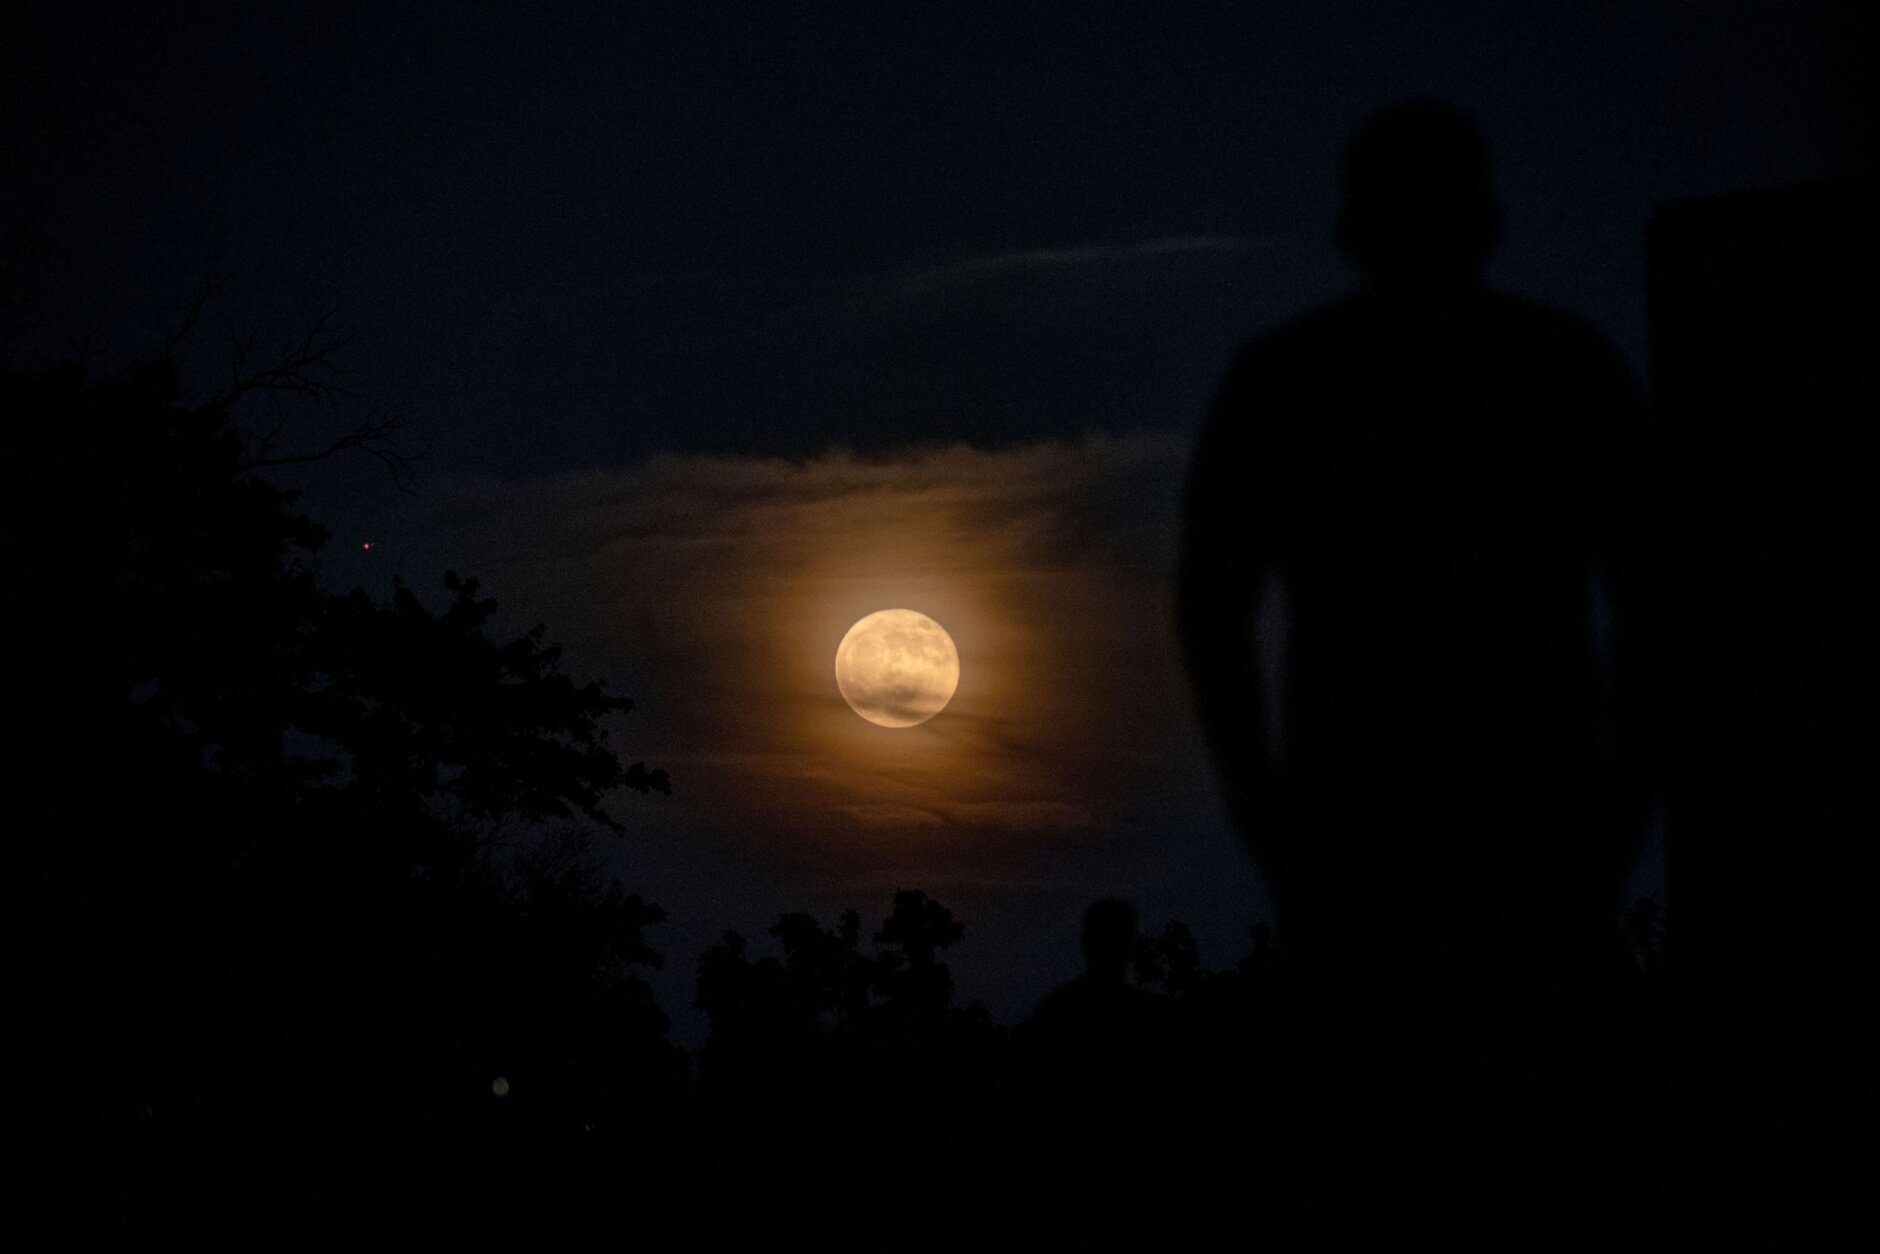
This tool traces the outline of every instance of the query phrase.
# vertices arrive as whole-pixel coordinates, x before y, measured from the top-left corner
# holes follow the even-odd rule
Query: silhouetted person
[[[1420,101],[1386,110],[1364,126],[1345,153],[1339,244],[1363,278],[1356,295],[1257,339],[1235,359],[1197,445],[1186,503],[1180,611],[1194,692],[1235,817],[1278,894],[1285,945],[1311,972],[1291,1066],[1308,1093],[1292,1124],[1310,1179],[1331,1199],[1353,1179],[1445,1226],[1497,1209],[1505,1216],[1541,1213],[1588,1179],[1573,1167],[1581,1094],[1606,1092],[1581,994],[1596,981],[1628,859],[1647,817],[1637,471],[1645,449],[1640,399],[1619,357],[1590,326],[1484,287],[1484,268],[1502,233],[1484,142],[1472,121],[1445,105]]]
[[[1154,996],[1130,984],[1127,977],[1140,938],[1138,913],[1129,902],[1119,899],[1103,899],[1092,904],[1086,911],[1081,937],[1086,970],[1083,974],[1048,995],[1037,1010],[1041,1023],[1049,1028],[1126,1027],[1146,1015]]]
[[[1339,243],[1364,278],[1357,295],[1254,341],[1233,363],[1196,450],[1186,506],[1180,616],[1195,695],[1238,821],[1278,892],[1289,940],[1381,955],[1413,919],[1426,940],[1455,954],[1531,968],[1542,951],[1585,942],[1607,917],[1642,821],[1642,768],[1638,751],[1632,462],[1642,439],[1640,401],[1620,359],[1590,326],[1483,287],[1483,269],[1502,231],[1484,144],[1472,121],[1446,106],[1419,102],[1384,111],[1362,129],[1346,153]]]
[[[1132,985],[1127,977],[1140,935],[1137,911],[1126,900],[1108,899],[1095,902],[1086,912],[1082,935],[1086,972],[1048,994],[1021,1030],[1027,1087],[1034,1102],[1032,1148],[1044,1186],[1075,1198],[1098,1199],[1139,1178],[1143,1168],[1137,1151],[1151,1138],[1164,1076],[1161,1056],[1162,998]]]

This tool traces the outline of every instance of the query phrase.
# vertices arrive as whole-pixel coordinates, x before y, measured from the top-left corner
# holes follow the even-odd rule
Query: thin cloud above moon
[[[1178,236],[1152,239],[1131,244],[1027,249],[979,255],[922,270],[905,279],[894,292],[897,297],[914,297],[959,284],[1033,274],[1144,263],[1173,256],[1238,252],[1255,246],[1252,240],[1237,236]]]

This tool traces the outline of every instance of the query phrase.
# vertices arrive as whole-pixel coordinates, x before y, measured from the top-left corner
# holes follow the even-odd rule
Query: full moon
[[[953,696],[959,681],[959,657],[953,639],[936,621],[919,612],[900,608],[877,611],[856,622],[843,637],[836,654],[835,677],[842,696],[860,717],[884,727],[905,729],[925,722],[941,711]]]

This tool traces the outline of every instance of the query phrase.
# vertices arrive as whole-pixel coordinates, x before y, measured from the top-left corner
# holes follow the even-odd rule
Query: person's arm
[[[1256,458],[1249,456],[1257,352],[1248,352],[1231,369],[1195,444],[1184,501],[1178,584],[1178,621],[1191,693],[1236,820],[1250,833],[1265,820],[1261,800],[1271,794],[1271,768],[1279,755],[1273,737],[1282,730],[1277,692],[1264,671],[1256,644],[1261,592],[1274,586],[1276,570],[1262,522],[1263,492]],[[1269,637],[1270,647],[1284,643]]]
[[[1595,624],[1602,644],[1601,725],[1605,820],[1632,842],[1642,837],[1660,780],[1658,686],[1661,569],[1654,439],[1642,395],[1623,360],[1602,340],[1588,356],[1595,367],[1588,372],[1595,443],[1591,452],[1590,548],[1603,622]]]

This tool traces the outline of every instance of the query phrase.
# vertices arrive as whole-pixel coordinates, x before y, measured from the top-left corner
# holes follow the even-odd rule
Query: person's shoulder
[[[1578,314],[1513,293],[1500,290],[1489,290],[1483,294],[1484,318],[1486,323],[1504,335],[1526,338],[1542,344],[1555,345],[1589,354],[1596,354],[1617,359],[1619,354],[1606,335],[1590,320]]]
[[[1285,394],[1290,388],[1324,378],[1328,359],[1348,352],[1356,336],[1361,335],[1364,320],[1357,300],[1348,298],[1313,310],[1266,329],[1245,341],[1231,357],[1220,388],[1220,399],[1232,408],[1234,401],[1261,394]]]
[[[1060,1015],[1080,1009],[1092,1000],[1094,983],[1087,974],[1080,974],[1049,991],[1040,1002],[1037,1013],[1045,1017]]]
[[[1488,294],[1487,323],[1495,340],[1494,352],[1508,367],[1566,384],[1569,391],[1612,410],[1636,409],[1641,391],[1633,365],[1594,322],[1575,313],[1504,292]]]
[[[1049,1047],[1059,1040],[1081,1017],[1084,1001],[1083,979],[1079,977],[1054,988],[1045,995],[1017,1029],[1016,1038],[1029,1048]]]
[[[1309,355],[1323,346],[1338,345],[1348,341],[1355,328],[1362,324],[1364,315],[1361,301],[1354,295],[1311,310],[1261,331],[1243,343],[1232,359],[1232,370],[1247,365],[1283,364],[1297,361],[1304,354]]]
[[[1124,981],[1107,981],[1094,979],[1084,973],[1055,988],[1042,999],[1033,1017],[1044,1020],[1069,1017],[1086,1017],[1093,1014],[1108,1015],[1139,1008],[1155,1001],[1156,995]]]

